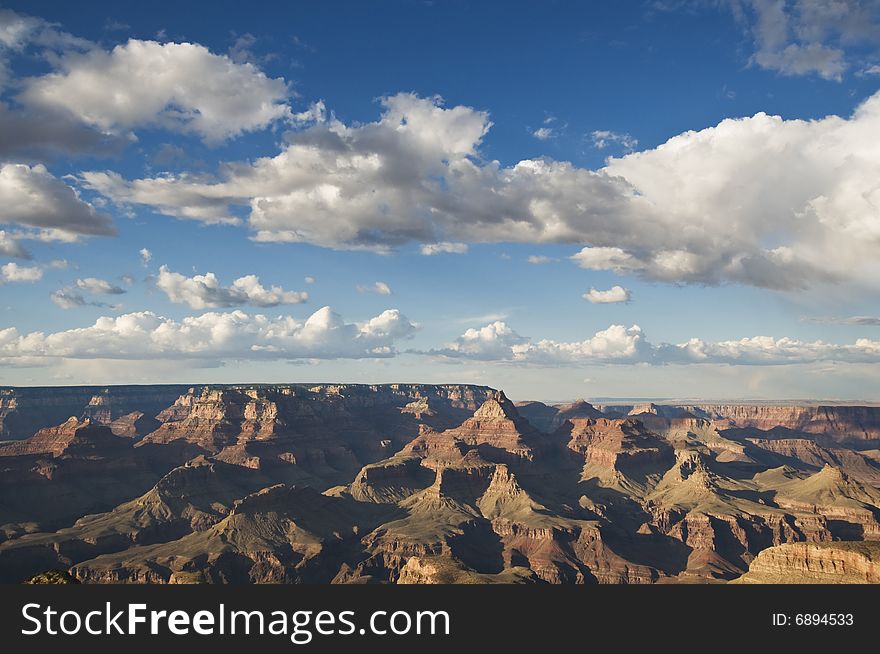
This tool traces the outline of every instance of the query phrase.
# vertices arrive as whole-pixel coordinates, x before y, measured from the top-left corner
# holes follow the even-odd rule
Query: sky
[[[488,384],[517,399],[630,398],[880,400],[880,0],[682,0],[613,2],[248,2],[0,2],[0,385],[161,383],[407,382]]]

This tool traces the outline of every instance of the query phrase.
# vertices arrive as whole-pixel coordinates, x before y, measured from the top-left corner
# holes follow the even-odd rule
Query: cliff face
[[[519,460],[532,460],[535,455],[535,449],[540,447],[541,436],[534,427],[521,417],[513,404],[501,392],[488,399],[466,420],[458,427],[444,432],[443,439],[450,442],[458,442],[492,458],[506,461]]]
[[[665,471],[673,461],[672,449],[666,441],[647,429],[642,422],[632,419],[572,419],[567,423],[570,439],[567,444],[568,448],[584,458],[584,479],[594,476],[613,483],[627,476],[644,481],[645,475]]]
[[[713,419],[730,421],[732,426],[743,428],[749,427],[764,430],[769,430],[780,427],[810,434],[822,435],[835,442],[842,443],[869,446],[871,441],[880,442],[880,407],[852,406],[805,406],[733,405],[699,405],[689,408],[698,414],[702,414]]]
[[[157,386],[67,387],[0,388],[0,440],[23,440],[32,436],[40,429],[61,423],[69,417],[88,418],[99,424],[107,424],[134,411],[139,411],[148,416],[154,416],[172,403],[179,395],[187,390],[186,386],[165,385]]]
[[[47,455],[58,457],[66,454],[82,456],[91,453],[105,455],[126,447],[127,443],[113,434],[109,427],[97,424],[88,418],[81,420],[71,417],[59,426],[43,428],[29,439],[0,446],[0,456]]]
[[[573,403],[553,406],[549,406],[540,402],[517,402],[516,406],[519,414],[540,430],[550,434],[569,420],[608,418],[617,417],[617,414],[606,414],[591,404],[583,400],[578,400]]]
[[[107,510],[145,491],[170,468],[193,456],[193,452],[175,446],[158,451],[153,448],[134,449],[131,439],[114,435],[108,426],[97,424],[90,419],[71,417],[58,426],[43,428],[27,440],[10,442],[0,446],[0,535],[8,537],[40,529],[50,529],[68,525],[84,514]]]
[[[766,583],[805,584],[880,583],[880,542],[833,542],[829,543],[797,543],[782,545],[764,550],[752,562],[747,573],[735,580],[735,583],[756,584]]]
[[[472,414],[480,401],[492,393],[490,389],[471,386],[384,385],[380,386],[344,385],[207,388],[192,389],[178,398],[173,405],[156,416],[161,424],[143,439],[142,444],[167,444],[183,440],[226,462],[258,469],[268,469],[294,465],[332,484],[346,482],[364,465],[385,458],[409,442],[424,428],[453,426]]]

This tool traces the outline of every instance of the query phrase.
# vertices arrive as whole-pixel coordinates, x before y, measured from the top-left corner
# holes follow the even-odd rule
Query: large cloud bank
[[[279,155],[223,168],[218,179],[210,181],[183,174],[128,180],[113,172],[86,172],[82,177],[88,186],[122,204],[143,204],[168,215],[210,222],[239,222],[235,207],[248,207],[246,222],[256,240],[312,243],[328,247],[387,251],[410,241],[418,244],[493,242],[567,243],[585,246],[572,259],[583,268],[618,271],[660,281],[710,284],[733,282],[778,289],[792,289],[853,278],[871,280],[880,251],[880,143],[880,94],[864,102],[849,119],[835,116],[813,121],[789,120],[764,114],[727,120],[705,130],[682,133],[656,148],[612,159],[597,172],[546,159],[523,160],[511,166],[481,159],[480,145],[491,125],[487,113],[467,107],[445,107],[439,99],[400,94],[382,100],[383,112],[376,122],[347,126],[316,107],[312,123],[291,135]]]

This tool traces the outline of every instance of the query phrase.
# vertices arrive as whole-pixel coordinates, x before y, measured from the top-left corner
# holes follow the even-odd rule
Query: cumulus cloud
[[[442,243],[431,243],[422,245],[420,249],[421,254],[425,256],[432,256],[444,253],[459,254],[463,254],[468,252],[468,245],[464,243],[440,242]]]
[[[527,262],[534,265],[541,265],[557,261],[557,259],[555,258],[542,255],[531,255],[527,257]]]
[[[446,349],[434,351],[434,353],[457,358],[468,358],[486,360],[505,360],[514,358],[524,347],[528,348],[528,339],[518,334],[503,321],[497,320],[481,328],[470,328],[453,343],[448,345]]]
[[[590,134],[594,148],[603,149],[616,144],[628,152],[636,148],[639,141],[627,133],[607,130],[596,130]]]
[[[107,51],[94,47],[84,52],[66,52],[56,60],[58,71],[26,80],[20,99],[25,105],[68,112],[79,120],[104,130],[125,130],[143,127],[158,127],[179,132],[196,134],[208,142],[215,143],[245,132],[261,129],[291,113],[286,101],[289,93],[285,80],[269,78],[251,63],[237,63],[225,55],[214,54],[202,45],[189,43],[164,43],[131,39]],[[108,101],[107,89],[113,89],[112,101]]]
[[[391,288],[384,282],[378,281],[371,285],[359,285],[355,288],[361,293],[373,293],[381,295],[391,295],[392,293]]]
[[[304,278],[304,282],[308,284],[314,284],[316,280],[313,276],[307,276]]]
[[[100,318],[91,326],[46,334],[39,332],[21,334],[14,328],[0,329],[0,361],[9,362],[24,359],[31,363],[49,362],[57,358],[143,360],[180,358],[213,360],[236,359],[318,359],[390,357],[396,354],[396,343],[413,335],[417,327],[396,309],[390,309],[363,323],[347,323],[327,306],[301,321],[289,315],[271,319],[263,315],[251,315],[239,310],[226,313],[212,312],[176,321],[148,311]]]
[[[581,267],[632,273],[663,281],[711,283],[734,281],[758,286],[787,289],[805,287],[820,282],[860,277],[874,286],[864,262],[875,260],[880,239],[880,218],[875,164],[877,155],[872,135],[880,126],[880,94],[861,105],[849,120],[833,116],[815,121],[786,120],[761,113],[751,118],[725,120],[716,127],[675,137],[658,148],[609,160],[605,173],[624,177],[651,207],[644,207],[645,222],[627,222],[633,231],[629,238],[597,239],[573,258]],[[854,259],[836,254],[844,250],[852,252]]]
[[[434,225],[435,218],[473,225],[500,220],[491,216],[463,215],[460,209],[442,206],[455,200],[455,191],[446,187],[456,170],[464,183],[481,168],[469,158],[477,156],[477,147],[490,125],[487,114],[467,107],[444,108],[438,98],[420,98],[411,94],[401,94],[382,100],[384,110],[379,121],[350,127],[317,111],[311,124],[289,135],[289,142],[277,156],[258,159],[252,164],[224,168],[220,181],[210,182],[186,175],[128,181],[111,172],[84,172],[85,183],[121,204],[149,204],[162,213],[214,223],[237,223],[231,205],[249,205],[248,223],[259,241],[308,242],[329,247],[388,251],[391,247],[414,240],[426,245],[451,242]],[[430,247],[427,252],[443,251]]]
[[[387,251],[407,241],[425,244],[498,242],[567,243],[587,246],[574,260],[583,267],[637,274],[651,280],[708,284],[732,282],[778,289],[795,289],[857,277],[875,287],[880,276],[873,262],[880,260],[880,153],[875,135],[880,129],[880,93],[867,100],[848,118],[833,116],[813,121],[789,120],[760,113],[751,117],[725,120],[714,127],[678,135],[656,148],[608,159],[604,168],[594,171],[547,159],[524,160],[510,167],[479,159],[479,146],[490,125],[487,114],[467,107],[445,108],[439,99],[403,94],[383,99],[383,114],[377,122],[348,126],[334,119],[319,120],[292,134],[279,155],[223,168],[219,180],[173,175],[129,181],[112,172],[85,172],[86,185],[122,204],[146,204],[165,214],[210,222],[239,222],[233,207],[250,206],[247,223],[257,241],[306,242],[327,247]]]
[[[142,262],[145,265],[149,264],[152,260],[153,256],[150,250],[146,248],[142,248],[139,252]]]
[[[43,276],[43,268],[40,266],[22,266],[14,262],[11,262],[0,266],[0,284],[4,283],[27,282],[35,282],[41,280]]]
[[[446,347],[422,353],[454,359],[468,359],[542,365],[618,364],[685,364],[776,365],[832,361],[855,363],[880,363],[880,341],[860,339],[851,344],[833,344],[822,341],[803,341],[786,337],[759,336],[713,343],[694,338],[680,344],[650,343],[639,325],[613,325],[581,341],[563,342],[546,339],[536,341],[519,334],[500,320],[479,329],[469,329]]]
[[[618,303],[631,301],[631,291],[618,285],[616,285],[607,290],[599,290],[592,288],[581,297],[589,302],[595,304]]]
[[[37,108],[14,108],[0,101],[0,157],[32,162],[54,158],[61,155],[88,155],[108,157],[117,155],[135,139],[129,134],[112,134],[83,123],[65,113]]]
[[[0,101],[0,157],[31,161],[36,161],[59,155],[89,154],[99,156],[115,155],[130,142],[129,135],[110,134],[76,119],[65,112],[34,107],[23,108]],[[57,25],[36,17],[24,15],[7,9],[0,9],[0,92],[13,78],[9,60],[16,56],[35,54],[52,63],[65,52],[82,52],[96,47],[94,43],[74,36],[59,29]]]
[[[20,243],[18,238],[4,230],[0,230],[0,256],[27,259],[32,258],[29,253]]]
[[[190,277],[169,270],[166,266],[162,266],[155,282],[157,287],[174,303],[185,304],[195,309],[220,308],[247,305],[259,307],[272,307],[284,304],[297,304],[307,301],[308,293],[288,291],[278,286],[273,286],[267,289],[261,284],[258,275],[247,275],[234,280],[230,286],[223,286],[215,274],[211,272]]]
[[[29,166],[25,164],[0,164],[0,223],[13,224],[56,231],[68,235],[111,235],[115,233],[110,216],[99,212],[89,203],[81,199],[76,190],[54,176],[42,165]]]

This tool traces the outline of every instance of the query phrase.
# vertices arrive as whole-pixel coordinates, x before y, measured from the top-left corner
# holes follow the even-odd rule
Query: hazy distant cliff
[[[880,407],[839,405],[827,406],[719,405],[718,404],[689,407],[696,414],[715,419],[728,419],[738,427],[752,427],[765,430],[781,427],[813,434],[822,434],[835,441],[845,442],[880,440]]]
[[[62,423],[71,416],[90,418],[105,425],[135,410],[151,416],[156,414],[169,405],[181,394],[186,392],[188,387],[181,385],[153,385],[149,386],[118,386],[100,387],[96,386],[0,388],[0,440],[20,440],[28,438],[40,429]]]

